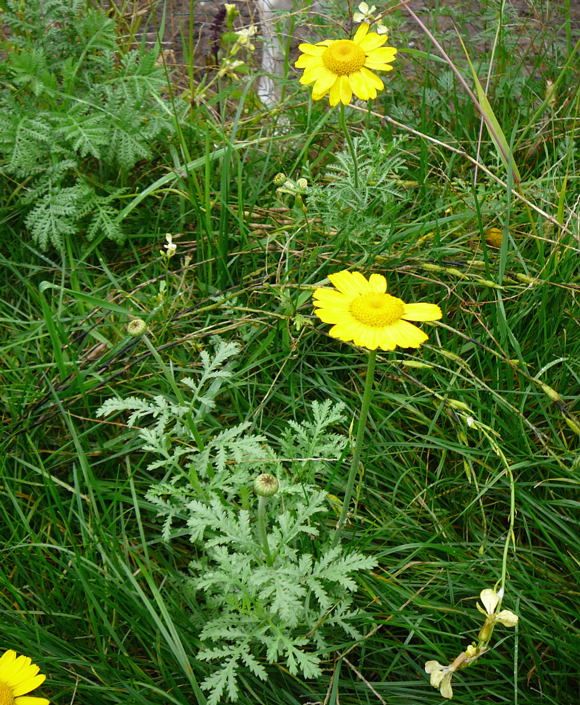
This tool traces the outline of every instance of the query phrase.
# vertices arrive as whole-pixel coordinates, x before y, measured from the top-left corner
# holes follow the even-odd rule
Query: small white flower
[[[379,15],[374,15],[377,9],[375,5],[370,6],[365,2],[361,2],[358,6],[358,12],[353,13],[353,22],[358,24],[359,23],[365,22],[370,25],[375,24],[374,31],[380,35],[386,34],[388,30],[387,29]]]
[[[377,9],[375,5],[369,8],[369,5],[365,2],[361,2],[358,6],[358,12],[353,13],[353,21],[356,23],[360,23],[364,21],[372,20],[374,11]]]
[[[164,246],[166,252],[161,251],[161,254],[169,259],[174,256],[176,252],[177,246],[172,239],[172,235],[168,233],[166,236],[166,243]]]
[[[451,685],[451,681],[454,671],[450,666],[444,666],[437,661],[428,661],[424,666],[426,673],[430,674],[430,685],[439,689],[442,697],[449,699],[453,698],[453,693]]]
[[[244,64],[244,61],[225,58],[222,62],[218,71],[218,76],[221,77],[226,76],[226,75],[235,80],[239,80],[239,76],[235,72],[235,70]]]
[[[236,42],[240,47],[245,47],[252,52],[255,48],[255,47],[250,40],[257,32],[257,29],[255,25],[250,25],[249,27],[235,32],[237,36]]]

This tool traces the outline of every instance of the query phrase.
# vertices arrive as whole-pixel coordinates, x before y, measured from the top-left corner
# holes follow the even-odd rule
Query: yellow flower
[[[43,683],[46,676],[38,673],[39,667],[33,664],[30,658],[22,655],[17,657],[13,650],[7,650],[0,658],[0,705],[50,705],[49,699],[33,697],[26,695]]]
[[[388,40],[386,35],[381,36],[374,32],[369,32],[369,24],[365,22],[360,25],[353,39],[325,40],[315,45],[302,43],[299,48],[302,53],[294,65],[305,70],[299,82],[304,85],[313,84],[312,99],[318,100],[329,94],[330,105],[334,106],[341,102],[345,105],[350,104],[353,94],[363,100],[375,99],[378,90],[384,89],[383,81],[370,70],[388,71],[394,68],[388,64],[395,60],[396,48],[381,46]]]
[[[405,303],[400,299],[386,293],[387,285],[386,279],[381,275],[372,273],[368,280],[359,272],[340,271],[327,277],[337,290],[324,287],[316,289],[314,295],[315,314],[324,322],[334,324],[328,333],[333,337],[346,342],[352,341],[357,345],[373,350],[393,350],[397,346],[405,348],[417,348],[428,339],[427,334],[407,321],[432,321],[442,318],[441,309],[436,304],[422,303]]]

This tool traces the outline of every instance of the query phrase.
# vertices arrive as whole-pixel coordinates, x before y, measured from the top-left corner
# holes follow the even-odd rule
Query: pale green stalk
[[[333,541],[335,546],[338,541],[347,516],[350,502],[352,497],[356,475],[357,475],[368,413],[372,392],[377,351],[374,350],[369,352],[368,362],[364,389],[361,408],[352,460],[340,516],[336,528]]]
[[[351,135],[346,123],[345,112],[345,107],[343,103],[340,104],[339,119],[341,127],[345,135],[345,138],[353,161],[354,171],[354,186],[357,190],[359,185],[358,172],[358,165],[356,153]]]

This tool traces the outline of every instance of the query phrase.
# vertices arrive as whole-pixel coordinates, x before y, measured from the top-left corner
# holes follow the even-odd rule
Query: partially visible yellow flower
[[[294,66],[305,70],[299,82],[304,85],[313,85],[312,99],[318,100],[329,94],[330,105],[335,106],[340,102],[346,106],[351,102],[353,94],[361,100],[375,99],[378,91],[384,88],[383,82],[373,71],[388,71],[394,68],[388,64],[394,61],[398,49],[382,46],[387,40],[387,35],[381,36],[374,32],[369,32],[369,24],[365,22],[360,25],[353,39],[325,40],[317,44],[300,44],[298,49],[302,52]]]
[[[33,697],[26,695],[43,683],[46,676],[38,673],[40,668],[32,663],[30,658],[22,655],[17,657],[15,651],[7,650],[0,658],[0,705],[50,705],[50,700],[43,698]]]
[[[346,342],[352,341],[357,345],[373,350],[393,350],[397,346],[404,348],[418,348],[429,336],[408,321],[433,321],[442,318],[441,310],[438,305],[427,303],[407,303],[387,293],[387,281],[382,275],[372,273],[368,281],[361,273],[344,270],[327,276],[336,289],[323,287],[316,289],[313,294],[315,313],[323,322],[333,324],[329,332],[330,336]]]

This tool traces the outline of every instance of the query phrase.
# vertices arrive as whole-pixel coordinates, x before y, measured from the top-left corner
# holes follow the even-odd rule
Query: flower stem
[[[266,504],[267,498],[259,495],[258,502],[257,525],[257,532],[259,541],[263,549],[268,564],[271,564],[271,555],[269,547],[266,529]]]
[[[333,545],[337,544],[348,513],[349,507],[353,492],[356,476],[359,468],[359,464],[369,407],[372,394],[372,385],[373,385],[377,351],[375,350],[369,352],[365,384],[353,455],[346,487],[341,513],[336,528],[333,540]]]
[[[357,190],[359,186],[358,169],[358,163],[353,141],[349,130],[346,123],[345,112],[345,107],[343,103],[340,103],[339,120],[342,129],[345,135],[346,141],[352,158],[354,171],[354,186]]]

